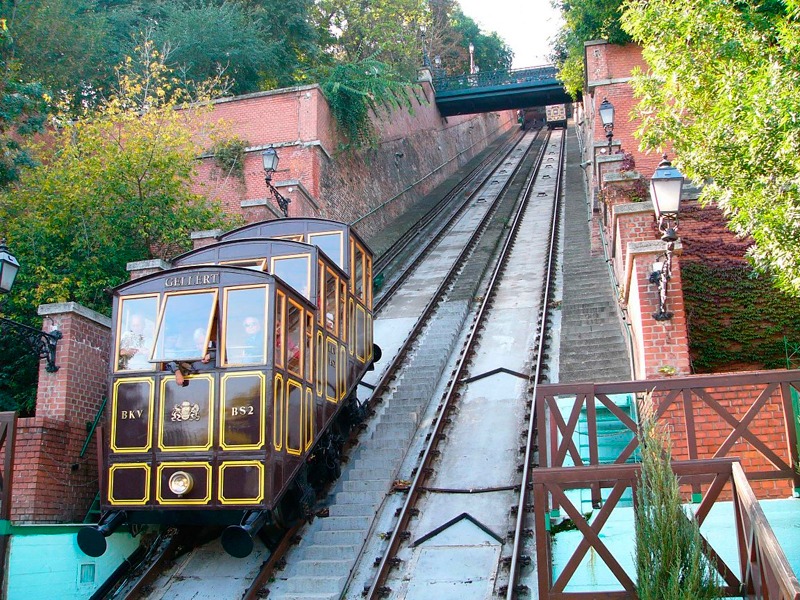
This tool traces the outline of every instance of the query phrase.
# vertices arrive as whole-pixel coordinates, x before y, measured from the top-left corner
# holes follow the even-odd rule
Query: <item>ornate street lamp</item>
[[[661,321],[671,319],[673,314],[667,311],[666,302],[668,283],[671,277],[671,264],[674,245],[677,240],[678,219],[684,178],[677,168],[673,167],[664,153],[663,159],[656,170],[651,180],[650,193],[659,227],[662,234],[661,240],[666,244],[664,261],[655,263],[650,277],[650,282],[658,285],[660,299],[658,311],[653,314],[654,319]]]
[[[14,256],[9,251],[4,238],[0,244],[0,293],[4,294],[9,293],[14,283],[19,268],[19,264]]]
[[[469,51],[470,59],[470,75],[475,74],[474,57],[474,50],[475,48],[472,42],[470,42],[468,47]]]
[[[59,368],[55,363],[55,356],[57,341],[63,337],[61,331],[55,330],[49,333],[0,317],[0,331],[5,333],[12,332],[19,337],[24,338],[29,347],[38,357],[46,359],[46,372],[56,372]],[[10,292],[19,269],[19,264],[16,258],[9,250],[4,239],[0,243],[0,294],[6,294]]]
[[[604,130],[605,130],[608,141],[608,149],[610,154],[613,140],[614,118],[614,106],[611,104],[606,97],[601,104],[598,110]]]
[[[442,66],[442,60],[440,55],[435,55],[433,61],[434,65],[433,69],[434,73],[434,79],[440,79],[444,77]]]
[[[426,35],[427,28],[425,24],[420,25],[421,40],[423,55],[423,67],[430,69],[432,68],[431,62],[428,53],[425,34]]]
[[[275,198],[279,207],[283,213],[284,217],[288,217],[288,208],[291,200],[283,197],[271,183],[272,175],[277,169],[279,158],[277,152],[270,146],[262,152],[262,161],[265,174],[265,178],[266,184]]]

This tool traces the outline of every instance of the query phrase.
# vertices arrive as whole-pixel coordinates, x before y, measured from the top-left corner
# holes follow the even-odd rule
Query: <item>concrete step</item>
[[[296,593],[329,594],[341,592],[346,584],[347,580],[347,576],[318,577],[293,577],[282,583],[287,593]]]
[[[361,504],[334,504],[329,507],[329,518],[363,517],[374,518],[377,507],[377,505]]]
[[[358,445],[358,448],[353,457],[356,461],[365,459],[379,461],[390,459],[397,457],[398,452],[396,446],[394,449],[378,448],[370,448],[368,444],[369,439]],[[357,463],[356,466],[362,466]]]
[[[614,320],[595,324],[587,323],[573,322],[568,324],[562,321],[562,327],[567,330],[561,339],[573,339],[578,340],[583,336],[588,339],[595,337],[616,335],[621,336],[622,330],[618,320],[615,318]]]
[[[407,419],[407,422],[395,422],[393,418],[391,423],[382,423],[378,424],[373,432],[373,438],[407,438],[416,430],[417,426],[416,419],[412,421],[408,416],[407,411],[400,414]]]
[[[371,450],[388,449],[393,449],[396,453],[400,447],[404,447],[411,438],[411,434],[403,435],[398,435],[395,437],[377,437],[369,440],[364,443],[365,447]]]
[[[385,492],[372,491],[364,492],[365,491],[357,492],[340,491],[335,493],[333,498],[330,504],[364,504],[372,506],[376,506],[381,501],[385,495]]]
[[[360,542],[358,545],[352,544],[322,545],[311,544],[303,549],[303,558],[306,560],[354,560],[361,546]]]
[[[311,534],[314,545],[337,545],[341,544],[354,545],[359,545],[363,543],[366,538],[367,530],[324,530],[316,531]]]
[[[396,469],[402,458],[396,450],[393,457],[372,457],[358,458],[352,461],[354,468],[359,470],[384,472],[385,476],[390,476]]]
[[[274,594],[272,592],[269,596],[270,600],[339,600],[340,596],[339,592],[323,594],[313,593],[296,593],[298,592],[284,593],[278,592]]]
[[[361,516],[331,516],[319,519],[319,528],[321,531],[350,530],[362,530],[366,531],[372,524],[373,518],[373,514],[368,514]]]
[[[353,560],[301,560],[293,561],[281,574],[281,578],[286,577],[287,579],[295,577],[301,578],[306,576],[321,577],[337,577],[349,572],[353,565]]]
[[[355,467],[357,468],[347,469],[343,474],[343,478],[350,481],[369,480],[388,480],[391,474],[386,471],[388,470],[381,468],[369,468]]]
[[[388,479],[369,479],[365,480],[347,480],[343,482],[342,492],[379,492],[384,493],[388,491],[389,487],[389,483]]]
[[[567,346],[562,349],[561,355],[568,357],[575,357],[583,359],[588,358],[594,358],[600,360],[609,354],[622,353],[626,353],[626,348],[620,339],[613,342],[594,343],[588,342],[580,343],[576,343]]]

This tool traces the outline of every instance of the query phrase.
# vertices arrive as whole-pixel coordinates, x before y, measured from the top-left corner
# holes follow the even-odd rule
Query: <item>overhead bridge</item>
[[[556,77],[556,68],[550,64],[545,66],[510,70],[502,70],[447,77],[433,77],[436,104],[442,116],[448,116],[525,108],[572,102],[563,85]]]

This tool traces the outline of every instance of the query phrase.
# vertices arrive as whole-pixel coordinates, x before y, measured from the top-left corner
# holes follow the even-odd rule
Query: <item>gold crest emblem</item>
[[[175,422],[179,421],[200,420],[199,414],[200,408],[197,403],[193,404],[187,401],[185,401],[174,407],[171,413],[171,421]]]

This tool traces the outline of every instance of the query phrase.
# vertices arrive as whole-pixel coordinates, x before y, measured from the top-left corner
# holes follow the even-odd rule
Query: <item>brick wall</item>
[[[435,128],[413,128],[414,116],[404,113],[392,119],[393,127],[399,135],[384,139],[377,148],[363,151],[354,156],[343,156],[338,159],[336,168],[327,168],[323,174],[322,187],[327,198],[331,218],[356,222],[357,230],[366,238],[373,236],[394,218],[401,214],[412,204],[430,192],[483,149],[498,136],[518,126],[512,112],[450,117]],[[423,110],[430,119],[431,107],[421,106],[414,113],[424,119]],[[399,136],[401,131],[407,131],[406,135]]]
[[[408,204],[430,191],[497,137],[517,125],[513,111],[441,118],[434,102],[434,94],[429,82],[425,81],[411,91],[411,109],[381,110],[371,116],[379,139],[377,146],[353,153],[339,151],[340,140],[328,105],[317,84],[242,96],[214,103],[211,115],[205,117],[225,124],[228,130],[246,142],[247,147],[241,176],[222,171],[210,155],[199,164],[195,190],[221,202],[227,211],[242,215],[250,222],[282,216],[265,184],[261,156],[264,148],[273,145],[279,153],[279,167],[272,177],[272,183],[284,197],[290,200],[289,216],[312,216],[352,222],[373,213],[358,226],[362,234],[369,235],[405,209]]]
[[[641,153],[638,148],[639,144],[633,134],[640,124],[633,112],[637,103],[629,83],[633,73],[637,68],[647,73],[648,67],[641,55],[641,49],[635,44],[620,45],[610,44],[604,41],[593,41],[585,43],[586,74],[586,92],[583,97],[583,103],[589,140],[599,143],[600,150],[607,146],[606,134],[598,115],[598,108],[605,98],[614,106],[615,113],[613,134],[616,145],[612,151],[621,151],[633,153],[637,170],[647,178],[651,176],[661,159],[660,155]]]
[[[683,202],[680,221],[680,241],[676,245],[667,297],[667,310],[675,314],[670,321],[656,321],[652,316],[659,304],[658,287],[648,282],[654,260],[663,260],[664,248],[650,202],[632,204],[625,201],[632,196],[631,182],[613,171],[619,170],[615,155],[609,157],[607,141],[596,110],[605,97],[615,106],[614,145],[611,152],[630,152],[634,157],[636,170],[648,182],[661,158],[658,154],[643,155],[633,134],[640,124],[632,115],[635,102],[629,83],[632,70],[638,66],[646,71],[639,48],[635,45],[617,46],[600,41],[586,43],[587,90],[582,107],[585,160],[591,161],[593,167],[587,172],[595,198],[596,228],[603,228],[611,247],[614,271],[622,287],[634,341],[637,380],[690,374],[687,325],[683,298],[680,263],[685,260],[720,264],[741,261],[750,241],[739,239],[727,229],[724,217],[718,209],[699,207],[696,201]],[[697,434],[698,454],[692,457],[688,451],[686,419],[680,403],[669,409],[662,417],[673,432],[674,459],[705,458],[713,457],[737,425],[694,396],[690,402]],[[779,392],[774,392],[747,427],[784,462],[790,463]],[[754,387],[716,389],[712,394],[737,422],[743,420],[754,403]],[[768,471],[774,467],[749,442],[738,439],[724,455],[739,457],[746,471]],[[792,481],[763,481],[750,479],[751,484],[760,498],[785,497],[792,494]]]
[[[93,422],[106,392],[110,347],[110,320],[75,303],[40,306],[39,312],[51,326],[57,326],[64,337],[58,342],[56,354],[57,373],[46,373],[43,363],[40,367],[36,417],[18,420],[11,513],[14,522],[65,522],[82,520],[97,492],[97,463],[96,440],[92,439],[83,458],[80,453],[87,436],[87,423]]]
[[[607,178],[600,210],[602,217],[597,225],[604,228],[609,242],[613,270],[623,292],[622,301],[626,307],[633,337],[635,374],[637,380],[676,375],[689,375],[691,371],[688,348],[688,336],[680,273],[680,257],[683,247],[678,243],[673,254],[671,276],[667,290],[667,311],[673,314],[672,319],[660,321],[653,318],[660,305],[659,287],[649,281],[655,262],[664,260],[665,245],[660,240],[651,202],[626,203],[635,181],[626,177]]]
[[[739,458],[746,473],[773,472],[777,467],[741,435],[725,453],[719,451],[734,429],[717,411],[693,394],[691,402],[691,413],[696,434],[697,456],[692,456],[689,449],[685,412],[680,398],[671,404],[660,420],[668,424],[671,434],[673,460],[679,460],[712,458],[716,455]],[[782,426],[784,419],[779,387],[764,399],[764,404],[756,413],[748,425],[747,432],[753,436],[787,465],[791,464],[786,432]],[[723,388],[712,388],[707,390],[708,396],[714,400],[737,421],[742,421],[757,402],[763,386],[732,386]],[[792,479],[774,480],[760,480],[749,476],[748,481],[759,499],[792,497],[793,483]],[[654,393],[653,403],[663,400],[664,394]],[[730,485],[725,497],[730,498]]]

